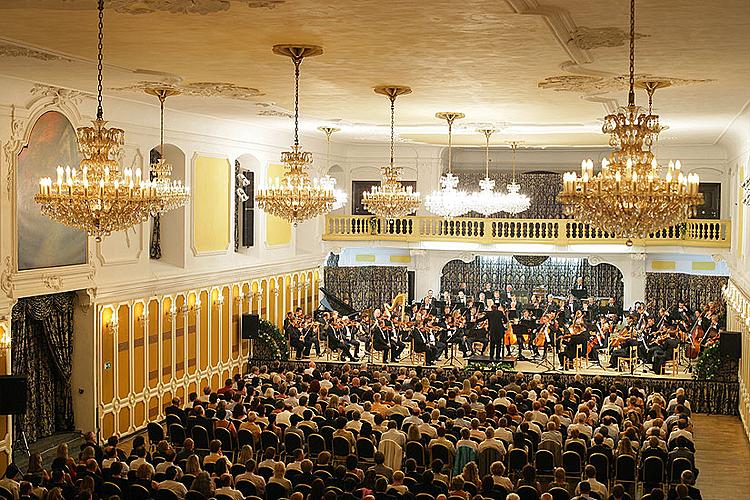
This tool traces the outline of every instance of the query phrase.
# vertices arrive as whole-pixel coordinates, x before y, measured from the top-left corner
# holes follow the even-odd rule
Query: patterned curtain
[[[691,309],[695,309],[709,302],[722,301],[722,288],[728,283],[728,277],[722,276],[698,275],[691,275],[680,273],[646,273],[646,299],[655,301],[656,307],[671,307],[681,300],[685,301]]]
[[[577,276],[583,277],[590,296],[599,297],[615,297],[618,302],[622,300],[623,288],[622,274],[615,266],[608,264],[600,264],[592,267],[585,258],[568,258],[552,257],[530,261],[526,260],[524,256],[513,257],[509,256],[477,256],[473,261],[468,263],[458,260],[449,261],[443,268],[441,280],[441,290],[456,290],[462,282],[466,283],[469,290],[476,294],[482,289],[485,283],[491,283],[495,289],[503,289],[506,284],[511,284],[518,295],[530,295],[535,288],[545,287],[547,292],[558,296],[567,295],[575,283]]]
[[[74,292],[68,292],[20,299],[12,309],[12,374],[27,376],[27,412],[23,417],[15,419],[17,432],[25,431],[28,440],[32,442],[60,431],[72,431],[74,424],[71,386]]]
[[[558,173],[536,172],[517,174],[516,180],[521,187],[521,192],[530,196],[531,200],[530,209],[515,216],[505,213],[494,214],[490,217],[503,218],[512,218],[517,217],[525,219],[556,219],[565,218],[562,212],[562,206],[558,203],[556,198],[562,187],[562,175]],[[459,171],[454,172],[459,176],[461,189],[468,190],[477,190],[480,180],[484,178],[484,172],[470,171]],[[496,181],[495,187],[496,191],[505,191],[507,184],[511,182],[513,175],[509,172],[490,172],[490,178]],[[470,212],[466,217],[484,217],[480,213]]]
[[[355,266],[351,267],[324,267],[324,280],[325,288],[342,300],[346,297],[350,298],[353,309],[359,310],[370,308],[382,307],[383,303],[390,303],[397,295],[408,291],[407,268],[402,266]]]
[[[160,214],[156,214],[153,219],[150,242],[150,258],[156,260],[162,259],[162,252],[160,242]],[[160,152],[155,148],[150,151],[150,164],[152,165],[158,162],[161,158]],[[152,182],[155,178],[155,172],[150,172],[150,179]]]

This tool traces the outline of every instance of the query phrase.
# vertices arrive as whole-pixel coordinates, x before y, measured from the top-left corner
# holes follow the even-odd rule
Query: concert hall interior
[[[750,3],[746,0],[492,0],[366,1],[358,0],[2,0],[0,9],[0,500],[394,500],[750,498],[750,90]]]

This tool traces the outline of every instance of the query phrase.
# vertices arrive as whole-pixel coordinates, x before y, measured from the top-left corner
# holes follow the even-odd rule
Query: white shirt
[[[169,490],[173,492],[180,498],[184,498],[188,490],[185,485],[177,481],[173,480],[166,480],[158,483],[158,489],[165,489]]]

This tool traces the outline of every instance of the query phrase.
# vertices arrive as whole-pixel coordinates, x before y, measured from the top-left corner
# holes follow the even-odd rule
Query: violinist
[[[412,332],[412,338],[414,342],[414,350],[418,353],[425,353],[425,365],[433,365],[437,359],[439,359],[445,349],[445,344],[441,342],[437,341],[435,334],[434,327],[421,320],[414,325]]]
[[[301,359],[305,345],[302,337],[302,333],[299,327],[299,320],[292,316],[291,311],[289,314],[288,321],[285,321],[286,325],[285,332],[289,340],[290,347],[295,350],[295,359]]]
[[[675,351],[679,344],[679,341],[677,337],[677,330],[674,328],[670,328],[666,333],[655,340],[656,347],[653,352],[653,358],[652,369],[654,373],[661,374],[662,368],[666,361],[674,359]]]
[[[527,348],[533,352],[535,357],[539,355],[538,348],[534,342],[537,325],[536,320],[532,315],[530,309],[524,309],[521,314],[521,318],[519,319],[519,323],[522,327],[521,329],[526,336],[525,340],[527,345]],[[522,348],[523,342],[519,342],[519,355]]]
[[[716,314],[711,314],[709,317],[709,325],[701,342],[702,347],[708,347],[712,345],[718,341],[720,335],[719,316]]]
[[[558,354],[559,360],[562,366],[565,367],[565,359],[572,360],[576,358],[579,345],[582,353],[585,353],[588,340],[588,331],[585,325],[581,320],[573,323],[570,328],[570,333],[562,336],[561,340],[568,340],[564,347]]]
[[[609,368],[616,369],[619,364],[620,357],[630,357],[630,353],[631,347],[638,347],[638,342],[635,329],[637,317],[633,315],[629,315],[627,319],[626,324],[618,334],[610,339],[610,345],[611,347]]]
[[[618,306],[614,298],[610,297],[606,306],[601,310],[607,317],[610,323],[614,324],[618,324],[621,320],[622,316],[622,310]]]
[[[304,342],[304,349],[303,354],[305,357],[309,357],[313,346],[315,347],[316,355],[320,357],[320,350],[321,352],[319,337],[320,324],[314,321],[310,314],[304,317],[303,329],[302,330]]]
[[[660,331],[656,324],[655,317],[648,317],[646,321],[645,325],[641,331],[638,347],[638,354],[640,358],[650,363],[653,359],[653,354],[658,347],[655,342],[659,335],[657,332],[662,333],[667,330]]]

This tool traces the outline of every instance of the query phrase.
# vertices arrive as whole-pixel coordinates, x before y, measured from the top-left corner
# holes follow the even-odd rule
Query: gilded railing
[[[393,219],[386,219],[372,216],[326,215],[323,240],[356,240],[360,241],[385,240],[414,242],[419,241],[441,241],[472,242],[485,244],[518,242],[563,245],[590,243],[603,243],[624,244],[625,240],[607,232],[570,219],[512,219],[490,218],[457,218],[446,220],[439,217],[412,216]],[[731,224],[729,220],[701,220],[697,219],[653,233],[647,239],[633,241],[637,245],[668,245],[701,246],[729,248],[731,240]]]

